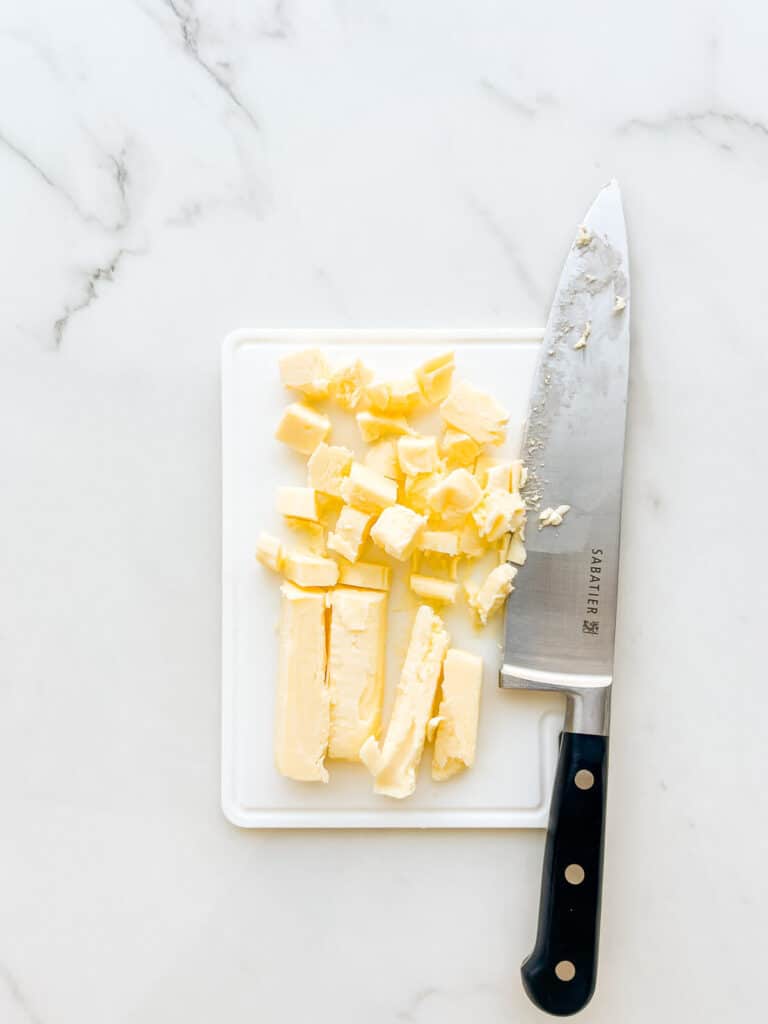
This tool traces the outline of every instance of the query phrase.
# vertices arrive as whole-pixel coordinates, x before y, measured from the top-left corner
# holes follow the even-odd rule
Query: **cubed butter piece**
[[[308,455],[312,453],[318,445],[327,438],[331,428],[330,419],[307,406],[300,403],[291,403],[285,410],[276,430],[276,438],[295,450]]]
[[[509,543],[505,553],[504,561],[510,561],[520,566],[524,565],[527,557],[525,546],[521,538],[516,533],[509,536]]]
[[[327,397],[329,389],[330,370],[324,355],[320,349],[312,348],[287,354],[279,359],[280,372],[283,385],[288,388],[299,391],[311,399],[319,399]]]
[[[311,487],[322,493],[341,498],[341,485],[344,479],[348,474],[353,461],[353,453],[347,448],[340,446],[330,446],[323,442],[314,450],[308,462],[308,481]]]
[[[407,377],[399,380],[372,384],[366,389],[366,396],[371,408],[376,411],[392,415],[397,414],[410,413],[416,411],[422,403],[421,391],[414,375],[412,374]]]
[[[432,473],[416,476],[406,477],[403,487],[404,501],[417,512],[426,513],[430,511],[428,497],[431,490],[444,479],[445,475],[441,468]]]
[[[342,483],[341,488],[342,497],[346,503],[366,511],[377,511],[395,504],[397,500],[397,483],[389,478],[360,463],[353,463],[349,474]]]
[[[455,429],[466,433],[479,444],[499,444],[504,441],[509,414],[493,397],[463,381],[454,384],[447,398],[441,404],[440,411],[445,422]]]
[[[373,378],[373,372],[364,365],[359,359],[336,370],[331,376],[329,388],[329,392],[331,399],[344,409],[351,411],[357,408],[364,394],[365,390]]]
[[[328,659],[328,682],[330,698],[330,730],[328,752],[329,758],[358,761],[361,744],[379,730],[383,699],[385,671],[386,605],[387,594],[377,590],[336,589],[329,594],[330,620],[330,633]]]
[[[441,454],[452,468],[462,466],[467,467],[474,466],[481,450],[476,441],[467,434],[450,427],[446,427],[440,441],[439,448]]]
[[[281,586],[281,615],[279,637],[279,669],[275,708],[274,754],[277,770],[286,777],[301,781],[329,781],[324,763],[329,737],[329,694],[326,677],[326,595],[320,592],[305,591],[288,582]]]
[[[280,486],[277,491],[277,510],[283,516],[318,522],[318,507],[316,491],[312,488],[288,486]]]
[[[476,590],[470,586],[465,585],[469,607],[473,609],[481,625],[486,625],[489,617],[502,606],[506,598],[514,588],[512,582],[517,573],[517,569],[507,563],[499,565],[490,572],[480,588]]]
[[[391,437],[374,443],[366,452],[363,461],[365,465],[394,480],[399,481],[403,479],[403,474],[399,463],[397,449],[397,441]]]
[[[458,592],[458,584],[449,580],[418,574],[411,574],[409,582],[410,588],[414,594],[426,600],[438,603],[455,604]]]
[[[459,546],[460,554],[467,558],[476,558],[480,557],[485,553],[487,546],[480,537],[478,531],[476,523],[470,516],[464,523],[459,532]]]
[[[444,658],[450,639],[441,619],[428,605],[422,605],[416,615],[404,664],[396,692],[392,713],[381,748],[374,737],[370,737],[362,746],[359,756],[373,774],[375,792],[397,798],[405,798],[414,791],[417,771],[422,755],[426,736],[426,726],[430,717]]]
[[[501,462],[488,468],[486,474],[484,486],[489,490],[498,490],[511,491],[512,465],[510,462]]]
[[[256,556],[257,560],[267,567],[277,572],[281,571],[285,552],[282,544],[279,539],[263,531],[258,537],[256,549]]]
[[[413,574],[435,576],[456,580],[458,575],[458,569],[459,557],[436,552],[416,550],[413,555],[411,562],[411,569]]]
[[[392,416],[382,413],[367,411],[356,413],[356,419],[361,436],[364,441],[370,443],[384,437],[391,436],[406,435],[411,433],[411,429],[406,419],[401,416]]]
[[[409,476],[415,476],[432,473],[437,467],[438,463],[437,444],[434,437],[414,436],[406,436],[399,438],[397,443],[398,459],[403,473]]]
[[[294,533],[306,550],[313,554],[324,556],[326,551],[325,529],[320,523],[306,520],[285,517],[285,523]]]
[[[375,517],[375,513],[367,512],[351,506],[344,506],[341,510],[333,531],[328,535],[327,546],[351,562],[355,562],[359,556],[361,548],[367,538],[370,527]]]
[[[391,584],[391,570],[389,566],[366,562],[356,562],[352,563],[345,561],[339,564],[339,585],[374,590],[389,591]]]
[[[402,561],[406,560],[412,552],[426,523],[425,517],[402,505],[395,504],[383,510],[370,531],[371,540],[392,557]]]
[[[287,552],[283,561],[283,572],[288,580],[300,587],[307,588],[326,588],[335,586],[338,580],[339,572],[338,564],[335,560],[314,555],[297,552]]]
[[[451,522],[464,519],[480,501],[482,494],[481,488],[472,474],[466,468],[458,468],[449,473],[445,478],[429,491],[428,500],[430,508],[447,522]]]
[[[511,464],[511,483],[510,490],[520,492],[527,482],[527,470],[522,460],[514,460]]]
[[[450,351],[438,355],[428,360],[416,369],[415,375],[424,398],[430,404],[436,404],[444,399],[448,395],[455,366],[454,352]]]
[[[477,526],[480,537],[485,538],[489,543],[499,539],[504,533],[513,530],[514,515],[524,508],[519,495],[501,489],[487,490],[481,500],[472,512],[472,516]]]
[[[439,530],[425,529],[422,533],[418,545],[419,550],[440,553],[452,556],[459,555],[459,534],[454,530]]]
[[[440,700],[432,761],[432,778],[437,781],[444,781],[473,764],[476,748],[482,678],[482,659],[478,655],[452,648],[448,650],[444,661]]]

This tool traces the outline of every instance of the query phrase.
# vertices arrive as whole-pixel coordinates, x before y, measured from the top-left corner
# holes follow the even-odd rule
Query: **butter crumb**
[[[580,337],[574,346],[575,351],[585,348],[587,344],[587,341],[591,335],[592,321],[587,321]]]
[[[565,516],[570,511],[571,505],[564,504],[554,508],[549,507],[544,509],[539,516],[539,530],[549,526],[556,527],[561,525]]]
[[[626,300],[624,297],[616,295],[613,310],[614,314],[620,312],[624,310],[626,306]]]
[[[580,248],[583,248],[588,246],[592,240],[593,236],[592,235],[585,225],[581,224],[579,227],[575,245]]]

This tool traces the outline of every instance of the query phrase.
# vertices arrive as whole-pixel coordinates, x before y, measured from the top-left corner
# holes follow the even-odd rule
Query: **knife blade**
[[[618,584],[622,478],[629,367],[629,269],[626,232],[619,186],[613,180],[599,193],[584,220],[566,258],[548,320],[534,382],[522,447],[529,474],[524,494],[529,511],[526,563],[520,572],[518,589],[506,605],[504,657],[499,680],[502,688],[558,691],[566,694],[566,710],[546,839],[538,929],[534,950],[522,966],[523,983],[531,1000],[542,1009],[558,1016],[578,1012],[591,999],[596,983],[609,725]],[[570,506],[559,526],[543,526],[536,521],[542,509]]]

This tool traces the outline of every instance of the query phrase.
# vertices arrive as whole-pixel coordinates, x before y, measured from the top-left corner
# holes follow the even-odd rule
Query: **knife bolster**
[[[566,706],[564,732],[601,736],[609,735],[611,683],[610,677],[565,675],[529,669],[522,670],[504,663],[501,668],[499,676],[499,687],[506,689],[527,690],[564,693],[566,697]]]

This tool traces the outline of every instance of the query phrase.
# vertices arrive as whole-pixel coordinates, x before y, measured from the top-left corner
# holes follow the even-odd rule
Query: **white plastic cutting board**
[[[290,349],[321,345],[334,363],[358,356],[384,377],[402,375],[431,355],[449,348],[456,350],[457,375],[494,394],[511,412],[509,439],[498,454],[516,457],[542,331],[368,330],[280,330],[238,330],[223,343],[222,394],[223,434],[223,678],[222,805],[230,822],[245,827],[545,827],[562,715],[559,699],[550,695],[501,691],[497,685],[502,637],[501,614],[482,632],[471,625],[463,602],[443,614],[454,646],[481,653],[485,663],[476,763],[469,771],[447,782],[434,783],[429,776],[431,749],[426,748],[415,794],[402,802],[373,794],[370,774],[361,766],[328,761],[330,783],[299,783],[281,777],[274,768],[272,744],[273,699],[277,674],[279,579],[253,559],[257,535],[262,528],[291,540],[274,507],[278,484],[306,484],[306,459],[274,440],[274,429],[285,405],[293,398],[281,387],[277,358]],[[404,583],[392,591],[389,606],[386,722],[416,605]],[[327,409],[333,421],[333,441],[364,452],[353,417]],[[525,600],[525,570],[521,569],[511,600]],[[415,425],[435,429],[438,419],[415,420]]]

